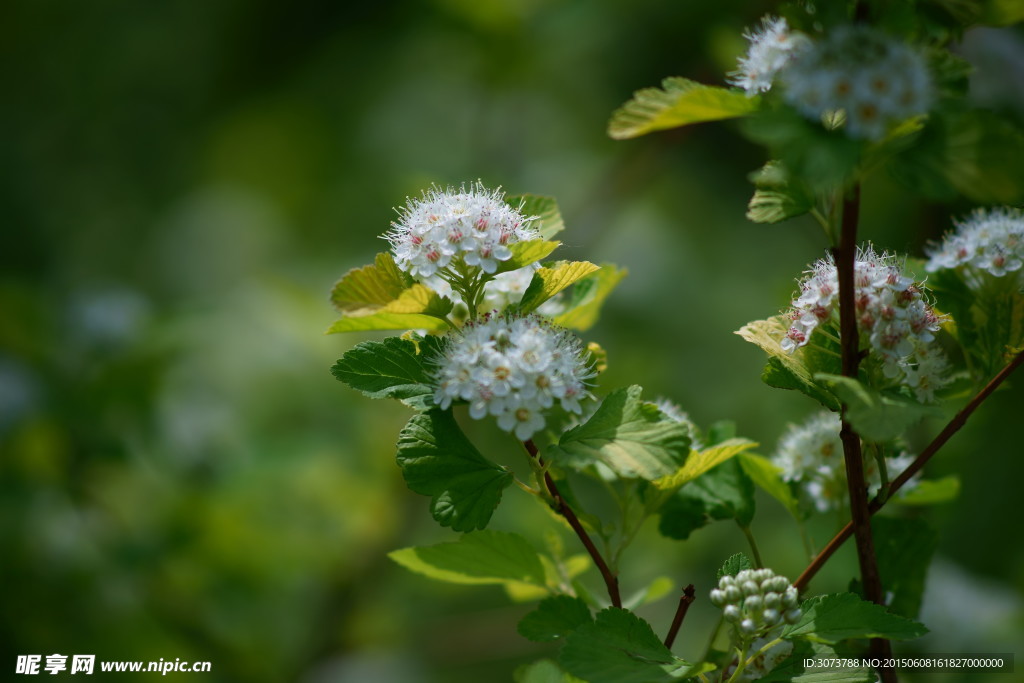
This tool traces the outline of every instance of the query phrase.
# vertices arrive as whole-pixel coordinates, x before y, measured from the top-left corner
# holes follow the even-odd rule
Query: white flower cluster
[[[930,273],[942,269],[961,269],[969,286],[978,287],[982,284],[982,272],[997,277],[1003,277],[1010,273],[1017,273],[1018,283],[1024,279],[1024,210],[1004,207],[987,210],[976,210],[965,220],[957,221],[955,232],[947,234],[941,243],[928,250],[930,258],[925,267]]]
[[[760,30],[744,31],[744,36],[750,44],[746,55],[740,58],[737,70],[729,74],[728,82],[745,90],[748,97],[752,97],[758,93],[768,91],[771,87],[775,76],[792,60],[794,56],[811,45],[810,39],[801,32],[791,30],[784,18],[764,16]]]
[[[762,636],[778,625],[796,623],[801,617],[802,613],[799,607],[798,591],[787,578],[776,574],[770,569],[765,568],[753,570],[742,570],[734,576],[722,576],[717,587],[710,592],[710,600],[714,605],[723,609],[724,620],[737,625],[741,633],[748,636]]]
[[[434,401],[445,410],[456,400],[468,400],[470,416],[481,420],[488,414],[496,417],[500,428],[525,441],[545,426],[544,411],[558,402],[565,411],[581,414],[580,400],[588,396],[587,384],[594,374],[587,362],[581,342],[568,331],[554,326],[538,316],[514,317],[488,315],[477,321],[467,323],[464,328],[449,337],[437,362]]]
[[[844,457],[840,435],[841,422],[837,414],[825,411],[821,411],[799,425],[791,425],[781,439],[772,461],[781,468],[784,481],[797,481],[806,500],[811,501],[820,513],[845,506],[849,499]],[[873,497],[881,487],[881,476],[875,459],[864,454],[864,469],[869,497]],[[914,461],[914,456],[905,453],[898,456],[886,458],[886,468],[890,478],[894,478]],[[916,483],[917,479],[911,479],[901,490],[910,490]]]
[[[403,270],[420,279],[429,278],[442,271],[459,258],[468,266],[477,266],[487,273],[495,273],[498,263],[511,258],[510,244],[538,237],[530,224],[534,217],[528,217],[504,203],[502,190],[487,190],[479,181],[467,188],[441,190],[435,187],[425,192],[420,199],[408,199],[406,207],[399,209],[400,218],[384,237],[391,243],[396,264]]]
[[[781,74],[785,100],[808,118],[817,121],[830,112],[844,111],[846,116],[846,131],[853,138],[876,140],[881,138],[892,124],[910,117],[927,112],[933,100],[932,80],[924,58],[911,47],[866,26],[847,26],[838,28],[823,40],[815,42],[810,49],[800,51]]]
[[[904,275],[901,261],[889,254],[878,254],[869,246],[858,250],[855,263],[855,308],[861,339],[882,358],[884,375],[909,387],[920,401],[933,401],[935,390],[944,385],[947,366],[944,354],[932,343],[942,321],[924,298],[921,290],[912,279]],[[818,261],[800,282],[800,295],[792,301],[791,326],[780,343],[782,349],[790,353],[807,344],[811,334],[818,325],[833,323],[838,327],[839,313],[837,268],[829,256]]]

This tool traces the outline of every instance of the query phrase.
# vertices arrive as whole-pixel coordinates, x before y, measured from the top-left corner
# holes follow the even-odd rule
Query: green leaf
[[[430,332],[437,331],[447,328],[447,324],[443,320],[423,314],[404,314],[383,312],[360,316],[344,317],[334,322],[327,330],[327,334],[363,331],[408,330],[424,330]]]
[[[388,553],[391,559],[410,570],[434,579],[451,583],[471,585],[502,584],[511,581],[544,585],[544,570],[538,554],[524,537],[513,533],[485,530],[465,534],[457,541],[421,547],[410,547]]]
[[[448,327],[444,320],[421,314],[401,314],[382,312],[368,315],[360,316],[344,317],[336,321],[326,330],[326,334],[366,331],[411,330],[424,330],[430,332],[439,331]]]
[[[519,683],[588,683],[563,671],[553,660],[543,659],[518,668],[514,674],[514,682]]]
[[[744,451],[757,447],[759,444],[743,438],[734,438],[700,451],[691,451],[683,466],[672,474],[655,480],[651,483],[658,489],[667,490],[679,487],[691,481],[720,464]]]
[[[605,300],[618,284],[629,272],[625,269],[621,269],[611,264],[603,263],[598,271],[577,281],[573,288],[564,312],[555,317],[555,322],[564,327],[585,331],[597,322],[600,310]]]
[[[745,115],[758,109],[760,102],[760,97],[748,97],[744,94],[719,87],[704,85],[681,77],[670,77],[663,80],[661,89],[649,88],[636,91],[634,97],[613,113],[607,132],[613,139],[628,139],[659,130],[668,129],[690,124],[732,118]]]
[[[743,553],[736,553],[728,558],[717,572],[716,578],[720,579],[724,576],[736,576],[741,570],[753,569],[753,565],[750,559]]]
[[[582,599],[565,595],[555,595],[542,600],[534,610],[526,615],[519,623],[517,629],[519,634],[531,641],[540,642],[552,641],[563,638],[582,625],[594,622],[589,607]]]
[[[743,469],[755,484],[784,506],[789,513],[796,519],[800,519],[801,515],[798,501],[793,495],[789,486],[782,477],[782,469],[776,465],[769,459],[760,455],[748,453],[744,453],[739,455],[739,461]]]
[[[413,416],[399,434],[397,460],[409,489],[432,497],[431,508],[432,516],[443,526],[449,526],[458,532],[484,528],[501,499],[503,489],[512,483],[512,473],[483,457],[461,432],[450,411],[433,411]]]
[[[805,666],[805,660],[828,660],[833,661],[838,658],[844,658],[851,662],[860,661],[858,652],[839,651],[828,644],[804,641],[796,641],[791,654],[781,662],[767,675],[758,679],[759,683],[874,683],[878,677],[873,668],[860,666],[845,668],[830,667],[808,670]]]
[[[912,147],[891,160],[890,170],[896,177],[917,191],[935,200],[952,200],[961,192],[976,203],[1017,205],[1024,199],[1024,190],[1018,180],[1024,173],[1024,135],[1018,127],[1003,117],[988,111],[947,107],[936,110]]]
[[[648,623],[627,610],[611,607],[598,613],[594,622],[580,625],[567,637],[560,659],[562,666],[572,674],[592,683],[655,683],[682,679],[692,673],[693,665],[673,655],[662,643]]]
[[[680,489],[678,493],[669,499],[662,508],[659,530],[665,536],[679,540],[686,540],[692,532],[716,520],[734,519],[742,526],[748,526],[753,518],[755,507],[753,483],[735,460],[728,460]]]
[[[904,399],[887,397],[852,378],[821,373],[815,375],[815,379],[826,383],[847,407],[846,418],[863,439],[877,443],[884,442],[898,437],[908,428],[928,416],[942,415],[938,408],[921,405]]]
[[[375,341],[363,342],[345,353],[330,370],[337,379],[371,398],[394,398],[422,412],[434,406],[430,361],[439,351],[441,343],[438,337],[427,337],[417,341],[393,337],[379,342]]]
[[[551,267],[542,267],[537,270],[522,298],[519,307],[521,313],[529,313],[554,296],[583,278],[600,269],[595,264],[588,262],[568,262],[564,261],[555,264]]]
[[[749,323],[736,332],[742,338],[760,347],[769,354],[769,359],[761,378],[769,385],[781,388],[798,390],[813,398],[834,411],[839,407],[838,401],[826,388],[815,382],[814,373],[834,370],[838,373],[838,360],[819,350],[808,346],[797,349],[792,353],[788,353],[781,348],[780,343],[787,333],[789,326],[784,315]]]
[[[423,284],[415,284],[400,293],[396,298],[380,308],[364,308],[349,312],[328,329],[327,333],[373,330],[418,329],[437,330],[447,327],[444,317],[452,310],[453,304],[451,300],[441,296]]]
[[[770,161],[751,177],[756,189],[748,205],[747,218],[756,223],[776,223],[809,212],[814,206],[814,197],[810,190],[797,180],[791,178],[783,163],[776,161]]]
[[[549,240],[564,229],[564,222],[560,213],[556,200],[552,197],[527,194],[512,196],[507,196],[504,201],[510,206],[516,209],[525,216],[534,216],[538,219],[531,224],[543,239]]]
[[[959,477],[955,475],[950,475],[937,480],[923,480],[908,490],[906,488],[902,489],[892,498],[892,502],[896,502],[905,505],[925,506],[950,502],[956,499],[959,495],[961,487]],[[891,478],[898,473],[890,473]]]
[[[401,293],[412,284],[411,278],[397,267],[390,253],[385,252],[376,255],[374,264],[350,270],[334,286],[331,293],[331,302],[339,311],[347,313],[363,309],[383,306],[398,298]]]
[[[512,244],[509,248],[512,253],[510,259],[498,263],[495,275],[519,269],[543,259],[550,255],[560,244],[560,242],[537,239]]]
[[[882,606],[864,600],[852,593],[841,593],[817,597],[806,601],[800,606],[803,614],[798,622],[785,628],[782,635],[786,639],[798,638],[833,644],[849,638],[886,638],[894,640],[904,640],[916,638],[929,632],[925,626],[915,621],[889,612]]]
[[[689,454],[690,428],[685,424],[667,419],[654,405],[641,400],[641,387],[635,385],[614,392],[607,396],[589,420],[563,434],[558,444],[550,447],[549,452],[552,460],[562,465],[581,469],[600,462],[620,476],[628,478],[635,477],[651,480],[674,472]]]
[[[669,577],[662,576],[655,579],[644,588],[638,591],[629,597],[623,600],[623,606],[627,609],[633,610],[637,607],[657,601],[671,593],[676,586],[676,581]]]
[[[920,609],[928,568],[937,546],[937,533],[921,518],[896,518],[876,516],[872,518],[872,529],[879,572],[883,587],[893,594],[888,606],[892,612],[910,618],[916,618]]]

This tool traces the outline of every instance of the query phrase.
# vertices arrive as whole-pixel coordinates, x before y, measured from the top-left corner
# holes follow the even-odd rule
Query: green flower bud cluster
[[[710,592],[710,599],[713,604],[723,609],[724,618],[737,626],[744,635],[764,634],[781,623],[794,624],[799,620],[802,613],[798,606],[799,602],[798,591],[787,578],[776,574],[771,569],[741,570],[736,576],[722,576],[717,587]]]

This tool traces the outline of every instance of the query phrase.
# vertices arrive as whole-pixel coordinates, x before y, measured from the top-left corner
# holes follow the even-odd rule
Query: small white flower
[[[987,277],[1002,278],[1012,273],[1011,283],[1024,286],[1024,211],[1015,208],[1002,207],[988,210],[977,210],[964,220],[956,221],[956,230],[946,235],[940,244],[934,245],[927,250],[930,258],[925,268],[931,273],[941,269],[956,269],[963,274],[968,286],[976,289],[982,287]]]
[[[450,335],[436,361],[434,402],[444,410],[457,400],[469,401],[471,418],[482,419],[487,415],[495,416],[500,428],[525,440],[545,427],[544,411],[558,403],[562,409],[577,414],[581,412],[580,400],[589,396],[588,382],[595,375],[587,363],[581,342],[575,336],[535,315],[520,317],[489,315],[478,321],[467,323],[463,329]]]
[[[780,76],[785,87],[784,95],[787,102],[808,118],[817,121],[830,112],[844,111],[846,116],[845,129],[850,136],[858,139],[879,140],[897,122],[928,111],[933,99],[931,77],[923,57],[910,47],[867,26],[841,26],[824,39],[801,51],[786,65]]]
[[[744,36],[750,43],[746,55],[740,58],[737,70],[729,74],[728,82],[745,90],[748,98],[770,89],[776,75],[801,51],[809,47],[811,43],[807,36],[797,31],[792,31],[784,18],[765,16],[760,29],[744,32]]]
[[[491,191],[478,182],[466,188],[442,190],[436,187],[424,192],[420,199],[407,199],[406,206],[398,210],[400,217],[384,237],[391,243],[397,266],[422,282],[444,272],[457,259],[469,266],[478,267],[486,273],[495,273],[499,262],[506,261],[513,255],[509,247],[517,242],[536,238],[538,233],[529,225],[536,218],[526,216],[503,201],[504,194],[500,189]]]

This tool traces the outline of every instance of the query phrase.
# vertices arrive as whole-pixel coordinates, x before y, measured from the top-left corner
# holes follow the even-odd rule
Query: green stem
[[[749,526],[744,525],[737,523],[745,535],[754,557],[755,566],[758,568],[764,567],[759,550],[754,537]]]

